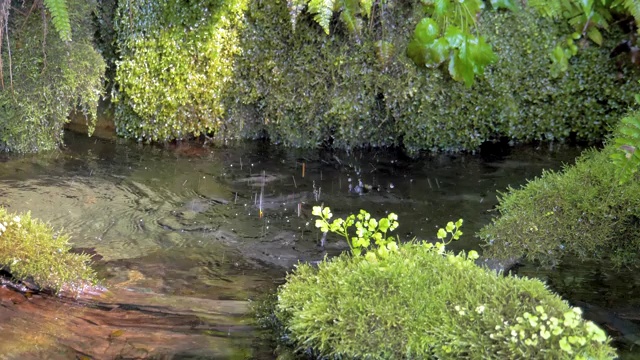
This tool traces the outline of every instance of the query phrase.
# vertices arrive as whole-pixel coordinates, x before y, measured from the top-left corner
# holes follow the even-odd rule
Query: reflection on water
[[[254,142],[229,149],[206,149],[184,145],[165,148],[104,141],[68,134],[67,148],[59,153],[0,159],[0,204],[14,211],[32,211],[33,215],[69,232],[75,247],[96,252],[97,266],[110,291],[98,298],[71,303],[62,299],[18,299],[0,308],[4,336],[0,341],[0,352],[17,357],[69,358],[70,354],[97,358],[166,356],[220,358],[271,358],[269,351],[257,345],[257,333],[246,314],[247,300],[274,288],[297,261],[321,260],[326,253],[337,254],[347,246],[331,238],[325,250],[318,246],[320,236],[310,215],[312,206],[324,202],[339,217],[365,208],[377,217],[393,211],[400,216],[400,238],[434,238],[436,230],[450,220],[464,219],[466,236],[451,249],[480,249],[471,234],[490,221],[497,192],[540,174],[543,168],[559,168],[563,162],[572,162],[580,149],[523,148],[498,157],[440,155],[414,160],[382,151],[364,151],[351,154],[286,150]]]

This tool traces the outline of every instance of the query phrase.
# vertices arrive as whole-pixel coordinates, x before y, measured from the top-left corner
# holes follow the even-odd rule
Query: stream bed
[[[289,150],[255,142],[227,148],[207,148],[187,143],[161,147],[90,138],[69,132],[63,151],[36,155],[0,157],[0,204],[13,212],[31,211],[33,215],[72,235],[73,248],[94,255],[95,266],[108,291],[102,295],[77,301],[39,295],[27,296],[0,288],[0,354],[9,359],[71,359],[156,358],[269,359],[274,358],[248,312],[250,300],[274,290],[297,261],[317,261],[345,250],[347,245],[331,237],[324,249],[319,246],[321,235],[313,226],[312,207],[321,204],[331,207],[334,215],[343,217],[364,208],[377,218],[393,211],[399,216],[398,236],[402,239],[435,239],[436,230],[452,220],[465,219],[463,239],[448,246],[453,250],[481,249],[473,234],[494,217],[497,193],[541,174],[543,169],[559,169],[563,163],[571,163],[582,149],[563,146],[518,147],[484,152],[480,155],[434,155],[413,160],[387,151],[362,150],[347,154],[342,152]],[[542,278],[571,302],[584,307],[585,312],[617,338],[624,358],[635,358],[633,344],[640,343],[634,320],[640,320],[640,276],[631,271],[610,272],[588,263],[568,264],[550,272],[525,264],[517,273]]]

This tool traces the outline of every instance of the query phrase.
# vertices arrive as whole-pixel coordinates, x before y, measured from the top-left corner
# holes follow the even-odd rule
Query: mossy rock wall
[[[635,72],[609,59],[609,51],[621,37],[612,33],[603,47],[586,44],[571,61],[569,72],[554,80],[549,73],[549,52],[571,31],[566,27],[541,18],[527,10],[516,12],[485,12],[480,21],[480,28],[492,44],[499,59],[471,89],[452,80],[445,69],[418,68],[406,57],[406,47],[416,24],[423,15],[419,7],[400,1],[387,1],[384,10],[375,7],[372,19],[364,19],[360,33],[349,33],[336,21],[329,36],[307,15],[299,15],[294,31],[286,2],[202,0],[188,6],[177,0],[167,1],[155,7],[146,7],[153,14],[137,13],[134,22],[145,31],[120,31],[119,40],[124,58],[118,69],[121,105],[117,120],[119,134],[141,140],[167,140],[206,132],[218,139],[268,137],[272,142],[299,147],[312,147],[327,143],[339,148],[366,146],[402,145],[411,153],[426,149],[473,150],[485,141],[506,137],[513,140],[564,139],[573,136],[582,140],[599,140],[622,115],[639,89]],[[146,29],[173,5],[183,10],[182,21],[160,22],[160,28]],[[119,23],[129,21],[127,4],[120,3]],[[198,8],[216,8],[215,16],[200,17]],[[199,54],[208,53],[212,45],[220,49],[200,63]],[[221,69],[211,72],[204,66],[213,62]],[[197,89],[180,85],[198,83]]]
[[[92,42],[94,31],[92,13],[95,4],[90,1],[66,0],[72,28],[72,42],[63,42],[54,28],[49,17],[44,23],[41,11],[38,7],[32,8],[32,2],[12,1],[13,9],[10,14],[9,40],[11,57],[4,38],[2,50],[2,87],[0,87],[0,151],[34,152],[56,148],[62,141],[62,131],[69,114],[74,110],[80,110],[85,116],[90,130],[95,122],[98,101],[102,90],[105,64],[101,56],[94,48]]]
[[[241,54],[238,35],[243,26],[247,0],[228,1],[220,0],[183,1],[179,0],[166,0],[160,1],[143,0],[119,3],[115,24],[122,59],[118,64],[116,78],[118,90],[114,99],[119,103],[116,109],[116,124],[118,134],[140,140],[160,141],[178,139],[191,135],[214,134],[219,138],[232,137],[243,127],[238,122],[226,121],[226,101],[234,101],[229,87],[237,76],[234,72],[233,64],[235,57]]]

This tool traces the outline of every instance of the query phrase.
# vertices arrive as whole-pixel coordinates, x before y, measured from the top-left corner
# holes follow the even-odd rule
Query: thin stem
[[[9,63],[10,86],[11,90],[13,94],[13,86],[12,65],[12,58],[10,44],[8,28],[8,22],[5,22],[5,32],[7,44],[8,57]]]

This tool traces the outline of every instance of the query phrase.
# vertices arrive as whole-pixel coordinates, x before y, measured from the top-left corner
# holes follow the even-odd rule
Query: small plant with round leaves
[[[396,213],[391,213],[386,217],[378,220],[374,218],[367,211],[362,210],[357,214],[351,214],[345,219],[337,218],[330,222],[329,221],[333,216],[329,207],[314,206],[312,214],[319,217],[316,221],[315,226],[325,233],[330,231],[344,237],[351,250],[353,256],[363,255],[369,260],[375,261],[378,258],[387,258],[390,252],[396,252],[398,248],[396,240],[393,236],[388,236],[387,233],[396,229],[399,225]],[[355,236],[350,236],[349,231],[351,227],[355,227]]]

